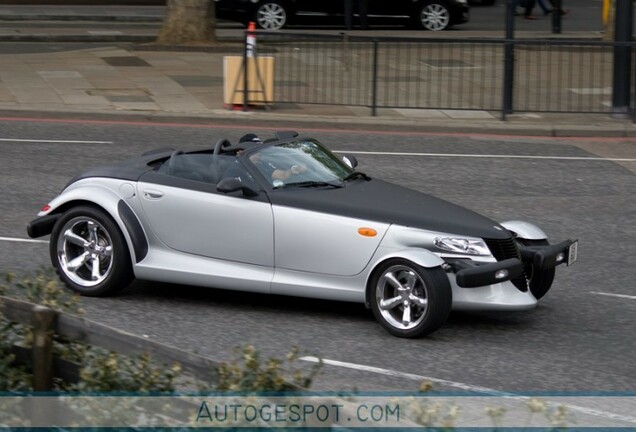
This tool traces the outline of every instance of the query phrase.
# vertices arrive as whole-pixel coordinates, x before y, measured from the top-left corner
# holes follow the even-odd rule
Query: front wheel
[[[524,263],[526,276],[528,277],[529,283],[529,288],[534,297],[538,300],[542,298],[548,292],[552,285],[555,275],[555,268],[541,271],[535,270],[532,263]],[[548,246],[550,243],[546,240],[536,240],[518,239],[517,241],[524,246]]]
[[[112,218],[101,210],[92,207],[83,206],[70,209],[61,216],[56,223],[51,234],[50,247],[50,255],[52,263],[61,280],[74,291],[86,296],[100,296],[114,293],[126,287],[132,280],[132,274],[130,256],[123,235]]]
[[[278,1],[266,0],[257,6],[254,18],[257,26],[262,29],[269,30],[278,30],[283,28],[288,22],[288,13],[284,5]]]
[[[450,25],[451,16],[450,11],[445,2],[434,0],[427,0],[421,4],[415,17],[415,23],[418,28],[434,31],[441,31],[447,29]]]
[[[407,260],[401,259],[393,259],[384,263],[379,267],[370,281],[371,299],[371,306],[375,317],[384,328],[392,334],[399,337],[411,338],[422,337],[435,331],[445,323],[451,308],[452,300],[452,292],[446,273],[439,267],[427,269]]]

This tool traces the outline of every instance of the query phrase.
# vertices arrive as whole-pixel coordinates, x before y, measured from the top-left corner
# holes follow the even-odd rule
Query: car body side
[[[339,23],[344,25],[344,2],[334,0],[276,0],[286,9],[289,15],[288,20],[291,23],[297,22],[300,18],[314,22],[319,22],[324,19],[336,17],[340,19]],[[368,0],[368,16],[372,19],[412,19],[420,7],[429,0],[401,0],[388,2],[383,0]],[[216,17],[246,23],[255,20],[256,10],[265,0],[217,0]],[[449,8],[450,14],[450,25],[460,24],[469,20],[469,7],[467,2],[454,0],[435,0]]]
[[[263,142],[254,134],[246,134],[235,144],[221,138],[211,148],[188,152],[172,149],[155,150],[130,160],[88,171],[71,180],[60,195],[42,208],[37,218],[26,226],[30,238],[51,234],[49,252],[55,270],[69,289],[88,296],[111,295],[126,287],[134,278],[243,291],[364,303],[388,332],[399,337],[422,337],[442,327],[451,309],[513,311],[532,309],[551,287],[557,266],[576,262],[579,241],[566,240],[551,245],[541,229],[524,221],[498,222],[466,208],[422,192],[372,178],[355,169],[358,161],[351,155],[337,155],[313,138],[299,137],[295,131],[281,131]]]
[[[325,213],[273,204],[262,195],[255,199],[177,187],[160,186],[163,194],[176,196],[177,200],[160,209],[153,208],[147,193],[157,185],[125,179],[101,177],[87,177],[73,182],[49,204],[50,209],[39,213],[40,217],[56,213],[75,204],[89,202],[108,213],[123,233],[130,252],[135,277],[142,279],[247,291],[369,303],[368,287],[374,271],[382,263],[392,258],[407,259],[426,269],[441,266],[449,258],[460,258],[482,263],[496,262],[493,256],[461,256],[431,251],[435,236],[454,234]],[[457,285],[453,272],[448,272],[453,298],[452,308],[456,310],[523,310],[533,308],[537,302],[530,292],[522,292],[509,281],[476,288],[463,288]],[[516,221],[502,225],[533,237],[544,237],[541,230],[528,223]],[[356,232],[356,227],[369,227],[377,232],[376,237],[366,238]],[[143,233],[131,232],[130,226],[140,226]],[[151,220],[150,212],[155,212],[159,222]],[[190,218],[191,213],[201,215],[200,220]],[[173,208],[172,212],[162,212],[167,208]]]

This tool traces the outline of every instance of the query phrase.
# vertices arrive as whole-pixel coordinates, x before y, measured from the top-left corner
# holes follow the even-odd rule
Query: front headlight
[[[468,2],[468,0],[456,0],[457,2],[458,3],[463,4],[467,4]]]
[[[436,237],[434,242],[436,247],[440,248],[440,249],[456,253],[475,255],[491,255],[490,251],[484,241],[480,239],[472,238],[448,237]]]

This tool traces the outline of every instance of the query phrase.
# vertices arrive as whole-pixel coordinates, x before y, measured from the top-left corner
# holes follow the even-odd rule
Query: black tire
[[[555,268],[542,271],[534,271],[534,266],[530,263],[526,263],[524,268],[529,281],[529,288],[534,297],[538,300],[545,296],[551,287],[555,276]],[[547,240],[537,240],[517,239],[518,242],[525,246],[546,246],[550,244]]]
[[[281,2],[276,0],[264,0],[256,7],[253,18],[258,28],[268,30],[278,30],[284,28],[289,22],[290,17],[289,12],[285,5]]]
[[[441,0],[424,0],[419,4],[413,17],[413,22],[416,28],[432,31],[440,31],[448,29],[451,25],[451,13],[445,1]]]
[[[114,294],[129,285],[133,278],[130,255],[124,237],[117,225],[107,213],[94,207],[84,206],[78,206],[67,211],[58,219],[51,233],[50,248],[50,255],[52,263],[61,280],[72,290],[82,295],[89,296],[102,296]]]
[[[388,332],[398,337],[411,338],[423,337],[439,329],[446,321],[450,311],[452,302],[452,292],[447,275],[440,267],[432,268],[424,268],[410,261],[403,259],[392,259],[383,263],[375,270],[369,286],[371,308],[376,319]],[[427,301],[424,305],[421,300]]]

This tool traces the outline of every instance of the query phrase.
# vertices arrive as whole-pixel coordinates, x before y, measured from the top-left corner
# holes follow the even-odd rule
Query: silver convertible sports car
[[[523,221],[496,222],[467,209],[432,196],[372,178],[356,170],[357,162],[352,155],[337,156],[315,139],[301,137],[294,132],[282,132],[263,142],[251,133],[234,144],[222,138],[210,149],[187,152],[171,149],[157,150],[118,164],[90,170],[72,180],[56,198],[42,208],[37,218],[28,225],[28,234],[34,238],[50,234],[50,258],[60,277],[73,290],[88,297],[112,294],[126,287],[134,278],[235,290],[365,303],[385,329],[399,337],[425,336],[442,326],[451,310],[519,311],[531,309],[550,289],[558,264],[572,264],[577,258],[577,241],[567,240],[551,245],[542,229]]]

